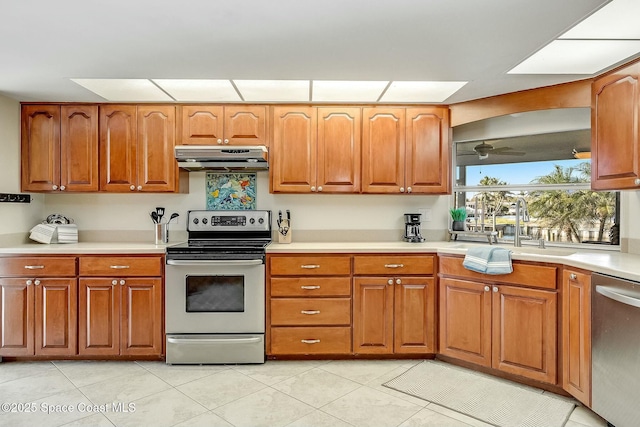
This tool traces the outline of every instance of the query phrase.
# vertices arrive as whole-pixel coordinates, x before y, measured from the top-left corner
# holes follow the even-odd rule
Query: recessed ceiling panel
[[[466,84],[468,82],[460,81],[393,81],[381,99],[380,102],[443,102]]]
[[[314,80],[313,83],[312,101],[317,102],[376,102],[389,82],[387,81],[330,81]]]
[[[224,101],[239,102],[241,99],[229,80],[186,79],[153,79],[154,82],[173,97],[176,101],[215,102]]]
[[[174,100],[161,90],[149,80],[145,79],[71,79],[71,80],[109,101],[124,102],[172,101]]]
[[[637,19],[640,15],[640,2],[637,0],[614,0],[609,3],[562,35],[560,38],[565,39],[640,39],[640,26]]]
[[[555,40],[508,72],[510,74],[593,74],[640,52],[640,40]]]
[[[235,84],[245,101],[254,102],[309,102],[309,80],[233,80]]]

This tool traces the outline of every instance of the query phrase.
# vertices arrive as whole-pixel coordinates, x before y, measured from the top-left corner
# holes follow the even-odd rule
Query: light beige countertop
[[[511,250],[513,260],[555,263],[636,281],[640,281],[640,255],[616,252],[616,251],[579,249],[560,247],[549,247],[545,249],[527,246],[517,248],[510,245],[501,244],[496,246]],[[267,253],[273,254],[294,253],[436,253],[441,255],[450,254],[464,255],[469,247],[482,245],[486,247],[485,243],[431,241],[420,243],[412,243],[397,241],[395,242],[295,242],[288,244],[271,243],[267,248]]]
[[[0,255],[10,255],[14,254],[25,255],[54,255],[69,254],[73,255],[92,254],[164,254],[167,245],[159,245],[135,242],[130,243],[102,242],[86,242],[66,244],[42,244],[34,242],[28,243],[9,245],[0,247]]]

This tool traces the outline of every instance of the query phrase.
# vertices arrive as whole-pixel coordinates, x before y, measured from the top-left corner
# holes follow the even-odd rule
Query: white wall
[[[0,193],[20,193],[20,105],[18,101],[0,95]],[[34,195],[30,204],[16,203],[0,203],[0,235],[23,233],[29,230],[38,222],[42,220],[43,208],[43,195]]]
[[[385,195],[331,195],[327,194],[281,195],[269,194],[268,172],[259,172],[257,182],[257,208],[276,211],[290,209],[292,218],[292,229],[299,230],[397,230],[398,240],[402,235],[404,223],[403,214],[425,208],[432,208],[432,221],[424,223],[423,229],[442,231],[448,226],[449,196]],[[60,213],[74,218],[80,230],[152,230],[152,223],[148,213],[157,206],[165,206],[168,215],[173,212],[179,213],[181,222],[171,229],[185,230],[184,218],[189,209],[205,209],[205,172],[192,172],[189,176],[190,193],[186,194],[54,194],[45,196],[45,209],[47,213]]]

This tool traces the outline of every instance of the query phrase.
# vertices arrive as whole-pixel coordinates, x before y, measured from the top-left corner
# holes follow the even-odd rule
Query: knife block
[[[286,235],[284,235],[278,231],[277,236],[278,234],[278,243],[286,244],[291,243],[292,237],[292,231],[293,230],[289,229]]]

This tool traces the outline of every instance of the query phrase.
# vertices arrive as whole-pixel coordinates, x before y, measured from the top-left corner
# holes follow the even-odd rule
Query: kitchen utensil
[[[156,222],[160,223],[161,222],[165,212],[165,208],[163,207],[156,207],[156,212],[158,217],[158,221]]]
[[[154,224],[158,224],[159,222],[158,216],[157,212],[153,211],[149,213],[151,214],[150,215],[154,223]]]
[[[156,223],[154,229],[155,227],[155,243],[156,245],[169,243],[168,242],[168,230],[167,223]]]
[[[178,213],[172,213],[167,223],[167,224],[171,223],[172,220],[180,216],[179,215]]]
[[[282,211],[279,211],[279,218],[277,222],[278,224],[278,243],[290,243],[291,239],[290,218],[291,218],[290,211],[286,209],[286,219],[282,219]]]
[[[73,223],[73,219],[71,219],[61,214],[52,214],[47,217],[45,221],[42,222],[45,224],[56,224],[58,225],[71,224]]]

